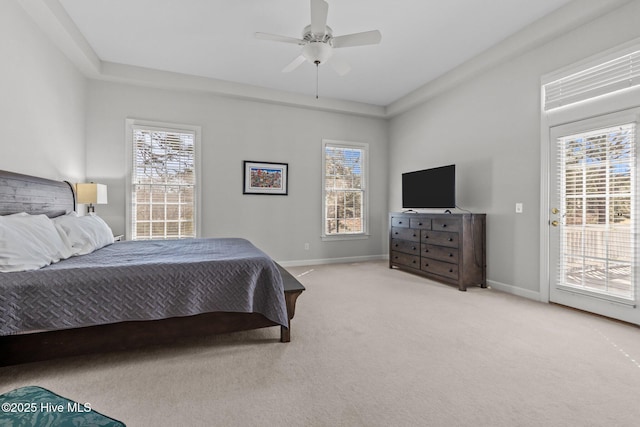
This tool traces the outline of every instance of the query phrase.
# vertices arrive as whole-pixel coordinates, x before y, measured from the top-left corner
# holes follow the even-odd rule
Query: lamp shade
[[[91,183],[76,183],[77,202],[81,204],[107,204],[107,186],[103,184]]]

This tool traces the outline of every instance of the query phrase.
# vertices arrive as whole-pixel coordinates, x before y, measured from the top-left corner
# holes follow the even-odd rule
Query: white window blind
[[[635,300],[635,283],[634,279],[636,219],[634,214],[636,203],[636,127],[634,123],[630,123],[557,138],[559,183],[563,218],[561,229],[561,255],[558,260],[559,283],[565,287],[597,293],[612,299],[631,301]]]
[[[131,181],[131,239],[136,240],[196,237],[196,207],[195,132],[189,131],[132,126],[132,155],[133,163]]]
[[[366,180],[366,145],[362,144],[358,145],[338,144],[325,141],[323,168],[324,179],[323,204],[323,236],[331,236],[364,234],[366,230],[365,194]]]
[[[640,50],[631,53],[556,80],[544,85],[544,111],[582,101],[613,92],[635,86],[640,85]]]

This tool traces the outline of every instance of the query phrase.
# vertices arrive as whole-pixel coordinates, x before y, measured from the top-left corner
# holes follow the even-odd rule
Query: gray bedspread
[[[100,249],[90,254],[71,258],[35,271],[0,274],[0,336],[35,330],[51,330],[136,320],[149,320],[219,311],[232,312],[261,313],[267,318],[283,326],[288,326],[282,278],[276,264],[265,254],[247,240],[234,238],[157,241],[123,241]]]

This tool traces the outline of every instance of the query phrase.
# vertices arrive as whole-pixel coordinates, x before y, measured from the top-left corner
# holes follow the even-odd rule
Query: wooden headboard
[[[0,170],[0,215],[6,215],[15,213],[26,212],[30,214],[45,214],[50,217],[55,217],[76,210],[76,199],[73,185],[66,181],[57,181]]]

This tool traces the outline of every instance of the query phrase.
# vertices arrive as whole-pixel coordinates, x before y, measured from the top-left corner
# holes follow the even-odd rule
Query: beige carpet
[[[25,385],[39,385],[74,400],[91,403],[94,409],[125,422],[129,427],[144,426],[639,426],[640,420],[640,329],[573,310],[523,299],[488,289],[473,288],[466,292],[389,268],[385,262],[364,263],[290,268],[308,290],[299,298],[290,344],[279,344],[277,328],[180,342],[171,347],[70,359],[0,369],[0,393]]]

